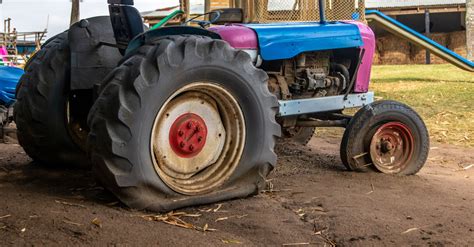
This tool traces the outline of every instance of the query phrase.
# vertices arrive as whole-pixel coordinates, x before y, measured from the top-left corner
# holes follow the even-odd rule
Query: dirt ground
[[[183,228],[144,218],[145,212],[133,211],[123,206],[108,192],[96,185],[89,171],[44,168],[32,162],[17,144],[0,144],[0,246],[37,245],[90,245],[147,246],[151,245],[172,246],[224,246],[241,244],[247,246],[280,245],[360,246],[387,245],[474,246],[474,166],[474,149],[470,149],[433,143],[428,163],[417,176],[399,177],[373,173],[355,173],[345,171],[338,156],[339,138],[315,138],[306,147],[288,143],[278,144],[279,165],[271,180],[273,190],[251,198],[234,200],[217,204],[179,210],[195,217],[181,216],[182,220],[202,228],[208,228],[206,232]]]

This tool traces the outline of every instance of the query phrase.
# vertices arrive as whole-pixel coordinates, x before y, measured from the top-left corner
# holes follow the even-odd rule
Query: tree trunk
[[[80,0],[72,0],[71,16],[70,20],[70,24],[72,27],[72,25],[80,20]]]
[[[467,40],[466,38],[467,44],[467,50],[468,56],[467,56],[469,60],[474,61],[474,0],[467,0],[466,3],[466,32]]]

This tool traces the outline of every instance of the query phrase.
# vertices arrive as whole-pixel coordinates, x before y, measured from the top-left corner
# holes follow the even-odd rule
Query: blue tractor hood
[[[4,105],[8,107],[15,102],[15,95],[16,87],[21,77],[24,73],[23,69],[13,67],[0,66],[0,104]]]
[[[324,24],[317,22],[305,22],[293,23],[250,24],[243,25],[252,29],[257,33],[259,44],[260,54],[264,60],[270,60],[289,59],[303,52],[359,47],[363,47],[363,41],[358,27],[354,24],[339,22],[328,22]]]

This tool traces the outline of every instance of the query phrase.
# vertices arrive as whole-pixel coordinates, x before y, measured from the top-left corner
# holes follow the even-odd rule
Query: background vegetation
[[[451,65],[427,65],[375,66],[373,71],[371,88],[379,98],[397,100],[405,103],[413,107],[423,118],[429,129],[432,140],[439,142],[474,147],[474,74],[469,72],[463,71]]]

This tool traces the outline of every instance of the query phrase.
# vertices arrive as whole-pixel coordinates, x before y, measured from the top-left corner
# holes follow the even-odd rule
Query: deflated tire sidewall
[[[254,67],[248,54],[234,49],[223,41],[200,36],[167,36],[166,37],[141,47],[115,70],[102,84],[106,85],[89,113],[88,123],[91,129],[89,136],[89,146],[96,177],[110,190],[126,204],[133,208],[167,211],[182,207],[214,202],[254,194],[263,189],[266,177],[276,164],[276,155],[274,151],[275,140],[282,132],[275,120],[278,104],[276,97],[269,92],[267,86],[268,77],[265,72]],[[239,104],[245,123],[245,135],[244,146],[240,160],[234,171],[221,187],[208,193],[191,196],[187,196],[173,191],[162,181],[154,167],[154,153],[152,147],[153,128],[157,115],[171,96],[175,98],[175,93],[188,85],[196,83],[211,83],[226,90]]]
[[[264,114],[259,110],[262,109],[261,102],[257,100],[256,95],[252,96],[248,95],[249,89],[242,89],[247,86],[242,82],[243,78],[223,68],[203,66],[189,70],[184,67],[179,68],[180,73],[160,74],[160,79],[157,84],[145,92],[142,99],[145,102],[153,102],[153,104],[146,104],[140,111],[135,114],[136,118],[142,120],[134,122],[139,125],[131,128],[133,138],[130,142],[130,146],[137,148],[127,149],[131,152],[129,157],[133,157],[132,163],[142,165],[134,167],[142,178],[142,181],[149,183],[155,183],[159,182],[158,186],[165,189],[169,194],[176,194],[163,183],[154,169],[153,160],[153,155],[150,146],[153,124],[156,116],[168,98],[181,88],[192,83],[201,81],[212,82],[225,88],[234,96],[239,103],[244,115],[247,133],[244,150],[238,167],[228,182],[229,182],[247,172],[253,167],[248,164],[255,164],[263,146],[264,138],[250,138],[263,134],[263,118]],[[135,83],[143,83],[143,78],[139,77]],[[134,130],[139,132],[133,134]]]

